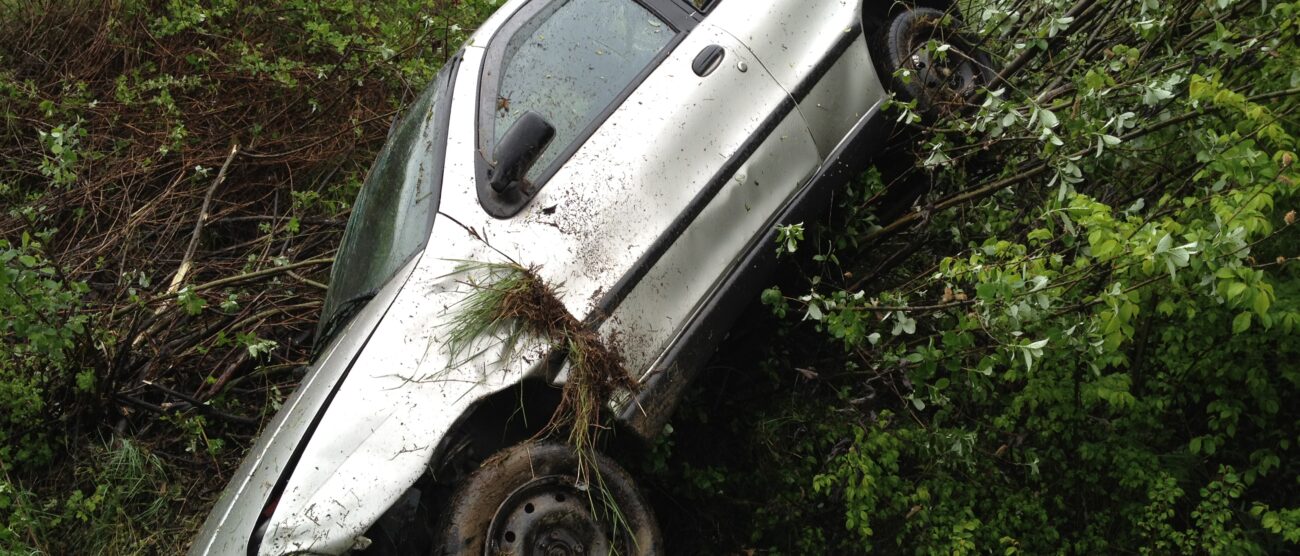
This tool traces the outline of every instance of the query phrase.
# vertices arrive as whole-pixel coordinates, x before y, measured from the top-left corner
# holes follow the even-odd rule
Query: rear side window
[[[526,5],[511,23],[507,23],[489,46],[480,96],[479,135],[480,151],[490,164],[497,144],[521,115],[531,110],[540,115],[556,129],[556,135],[525,175],[529,181],[540,185],[590,134],[629,87],[640,79],[668,48],[678,34],[670,24],[635,0],[554,0],[535,8]]]

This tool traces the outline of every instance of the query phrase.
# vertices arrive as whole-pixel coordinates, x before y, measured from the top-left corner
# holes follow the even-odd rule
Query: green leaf
[[[1043,127],[1046,128],[1054,128],[1060,123],[1057,117],[1051,110],[1042,109],[1039,113]]]
[[[820,321],[824,318],[824,313],[815,301],[809,303],[807,306],[807,310],[805,318]]]
[[[1240,297],[1248,287],[1244,282],[1237,282],[1235,281],[1230,283],[1227,289],[1227,299],[1231,301]]]
[[[1263,291],[1257,291],[1254,296],[1253,303],[1253,310],[1262,317],[1266,315],[1271,304],[1269,295]]]
[[[1248,312],[1241,312],[1233,321],[1232,328],[1233,334],[1239,334],[1249,329],[1251,323],[1252,313]]]

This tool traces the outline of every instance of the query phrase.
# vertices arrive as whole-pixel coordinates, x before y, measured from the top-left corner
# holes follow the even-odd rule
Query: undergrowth
[[[344,1],[122,0],[118,1],[0,0],[0,480],[0,553],[180,553],[261,424],[293,388],[308,357],[330,263],[353,201],[393,119],[497,4],[488,0],[401,0],[378,3]],[[140,503],[153,497],[163,508]]]

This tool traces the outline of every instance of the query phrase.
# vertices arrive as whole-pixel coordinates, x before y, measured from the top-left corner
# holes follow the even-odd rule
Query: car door
[[[641,287],[612,316],[608,336],[618,339],[629,359],[646,372],[641,393],[622,402],[621,417],[629,425],[645,435],[655,435],[687,384],[746,304],[753,300],[772,261],[770,238],[796,204],[813,203],[825,193],[810,194],[808,179],[841,156],[860,156],[846,150],[848,136],[886,97],[870,59],[862,28],[859,2],[807,2],[803,0],[724,1],[712,3],[704,23],[732,37],[789,96],[788,105],[777,109],[751,142],[752,151],[745,160],[726,171],[735,187],[727,187],[686,230],[670,252],[648,274]]]
[[[665,16],[664,1],[557,0],[539,5],[492,38],[485,51],[478,124],[480,167],[490,168],[498,133],[516,113],[535,112],[556,126],[558,133],[528,173],[527,191],[517,206],[485,189],[487,171],[479,172],[479,198],[484,210],[500,220],[484,224],[501,247],[515,237],[544,276],[564,285],[566,306],[622,345],[628,368],[639,375],[649,370],[758,234],[766,230],[771,216],[822,161],[812,136],[788,93],[738,39],[700,16],[678,20]],[[649,37],[627,39],[625,28]],[[628,61],[607,65],[606,55]]]
[[[703,76],[688,75],[683,66],[672,74],[697,92],[693,101],[699,108],[682,115],[683,133],[665,147],[692,154],[703,168],[691,182],[665,181],[665,186],[693,197],[657,223],[664,231],[652,249],[605,298],[602,334],[620,347],[629,369],[643,377],[672,373],[677,362],[666,355],[684,340],[690,325],[710,316],[711,305],[727,277],[742,271],[742,257],[773,224],[772,219],[823,160],[808,126],[789,95],[744,44],[706,19],[691,33],[698,39],[684,53],[700,59],[712,49],[722,49],[720,66]],[[724,330],[713,328],[703,331],[711,337],[705,345],[720,337]]]

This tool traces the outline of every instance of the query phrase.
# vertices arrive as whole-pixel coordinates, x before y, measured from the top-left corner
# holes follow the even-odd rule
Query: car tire
[[[582,554],[613,553],[652,556],[663,554],[662,541],[652,510],[630,476],[610,458],[598,453],[588,467],[594,471],[590,488],[577,486],[578,456],[573,447],[553,442],[526,442],[503,450],[490,458],[458,487],[442,520],[433,552],[435,556],[480,556],[488,554],[528,554],[537,553]]]
[[[988,86],[997,77],[988,54],[976,48],[976,44],[961,32],[961,22],[954,16],[934,8],[916,7],[898,12],[889,19],[875,38],[873,55],[877,60],[881,74],[888,82],[889,88],[901,101],[916,101],[916,111],[925,123],[931,123],[940,117],[958,111],[965,106],[977,88]],[[945,59],[930,56],[924,47],[932,37],[951,46]],[[909,70],[910,76],[902,77],[900,69]]]

